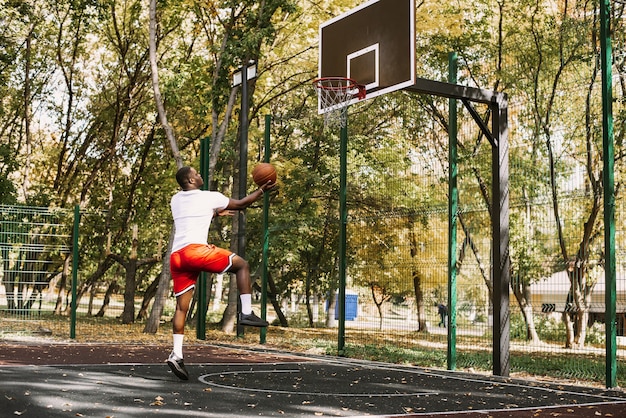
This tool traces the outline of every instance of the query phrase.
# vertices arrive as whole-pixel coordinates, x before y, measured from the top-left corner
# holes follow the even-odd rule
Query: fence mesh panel
[[[2,262],[2,285],[0,289],[0,313],[2,317],[2,332],[69,335],[69,319],[61,321],[51,319],[68,309],[69,304],[68,293],[70,289],[70,273],[68,261],[71,254],[72,212],[61,209],[14,206],[0,206],[0,247]]]

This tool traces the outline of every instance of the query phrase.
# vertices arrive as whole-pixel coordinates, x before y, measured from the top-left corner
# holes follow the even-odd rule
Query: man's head
[[[189,166],[184,166],[179,169],[176,174],[176,179],[178,183],[183,190],[200,189],[203,184],[203,180],[200,174],[193,168]]]

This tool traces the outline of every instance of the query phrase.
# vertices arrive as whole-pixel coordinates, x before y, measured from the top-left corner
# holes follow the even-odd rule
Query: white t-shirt
[[[195,190],[181,191],[172,196],[170,205],[175,225],[175,234],[173,242],[172,253],[190,244],[207,244],[208,231],[215,211],[223,210],[228,206],[229,198],[221,193],[213,191]]]

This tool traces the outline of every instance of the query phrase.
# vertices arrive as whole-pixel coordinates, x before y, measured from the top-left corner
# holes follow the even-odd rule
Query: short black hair
[[[176,175],[176,179],[180,187],[184,189],[187,182],[189,178],[191,171],[192,168],[189,166],[183,166],[177,171]]]

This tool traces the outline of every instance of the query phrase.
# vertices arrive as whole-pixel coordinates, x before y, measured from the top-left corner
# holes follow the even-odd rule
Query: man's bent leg
[[[252,286],[250,277],[249,264],[242,257],[235,255],[232,260],[232,265],[228,271],[235,274],[238,290],[240,294],[241,306],[241,311],[239,319],[239,324],[258,327],[268,327],[268,322],[261,319],[252,312],[251,297]]]
[[[235,273],[236,277],[237,286],[240,294],[251,294],[252,289],[249,266],[248,262],[241,257],[237,255],[235,255],[232,260],[232,264],[228,271],[232,273]]]

